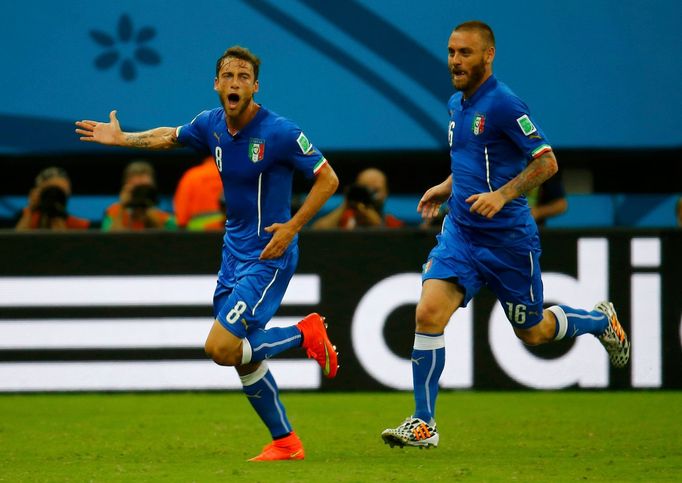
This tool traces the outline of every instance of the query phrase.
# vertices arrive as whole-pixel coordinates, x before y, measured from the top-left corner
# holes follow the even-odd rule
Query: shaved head
[[[494,34],[490,26],[483,22],[479,21],[468,21],[459,25],[453,29],[453,32],[467,31],[472,32],[470,31],[476,32],[479,34],[484,42],[484,48],[495,47],[495,39]]]

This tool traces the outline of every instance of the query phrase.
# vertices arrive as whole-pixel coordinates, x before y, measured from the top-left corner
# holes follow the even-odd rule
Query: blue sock
[[[602,313],[595,310],[589,311],[574,308],[564,305],[552,306],[548,308],[555,315],[557,322],[555,332],[555,340],[563,339],[566,336],[572,338],[588,333],[598,336],[603,333],[608,324],[608,318]]]
[[[300,330],[294,325],[288,327],[264,329],[259,329],[249,335],[243,340],[242,351],[242,364],[253,362],[259,362],[272,357],[292,347],[297,347],[301,345],[302,338]]]
[[[413,416],[428,423],[435,418],[435,405],[439,387],[439,379],[445,364],[445,342],[443,334],[435,335],[416,333],[411,360],[412,364],[414,394],[416,410]]]
[[[265,424],[269,430],[274,439],[287,435],[293,430],[288,420],[285,409],[280,400],[278,388],[274,379],[265,362],[263,362],[254,372],[245,376],[240,376],[243,386],[243,391],[254,409]]]

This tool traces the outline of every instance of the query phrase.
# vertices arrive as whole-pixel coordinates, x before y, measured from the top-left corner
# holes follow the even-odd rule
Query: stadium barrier
[[[7,232],[0,235],[0,392],[70,391],[227,390],[240,388],[235,370],[218,367],[205,357],[202,344],[212,323],[211,300],[220,258],[220,234],[176,232],[110,234],[98,233],[31,234]],[[587,307],[607,297],[614,302],[633,343],[631,362],[624,370],[613,370],[597,340],[588,336],[531,349],[520,344],[492,294],[484,289],[466,309],[458,310],[446,332],[447,364],[440,383],[446,389],[682,389],[682,283],[682,230],[547,230],[542,234],[545,302]],[[330,334],[341,353],[342,368],[336,380],[324,380],[314,362],[306,359],[302,351],[293,350],[268,363],[283,389],[364,390],[410,389],[411,385],[410,355],[413,338],[414,308],[420,294],[420,269],[434,243],[435,231],[413,231],[305,232],[300,235],[301,261],[273,325],[290,325],[314,310],[324,314],[330,324]]]

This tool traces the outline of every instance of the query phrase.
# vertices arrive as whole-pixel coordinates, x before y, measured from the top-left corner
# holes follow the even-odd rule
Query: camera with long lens
[[[42,214],[50,218],[66,218],[67,214],[66,210],[67,196],[66,192],[57,186],[47,186],[41,190],[39,197],[38,208]]]
[[[158,193],[156,188],[153,185],[143,184],[134,187],[131,192],[130,200],[126,203],[126,207],[134,209],[147,209],[156,206],[158,203]]]

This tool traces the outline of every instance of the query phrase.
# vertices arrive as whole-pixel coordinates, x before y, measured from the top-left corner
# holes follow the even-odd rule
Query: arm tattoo
[[[148,131],[143,133],[131,133],[126,136],[128,143],[131,147],[142,148],[150,148],[150,141],[151,135]]]
[[[556,160],[553,154],[550,152],[542,155],[533,161],[518,175],[500,189],[501,193],[510,200],[530,191],[540,185],[549,178],[554,175],[557,169]]]
[[[166,127],[162,127],[142,132],[134,133],[126,133],[125,136],[126,142],[129,147],[147,149],[167,149],[179,146],[175,128]]]

